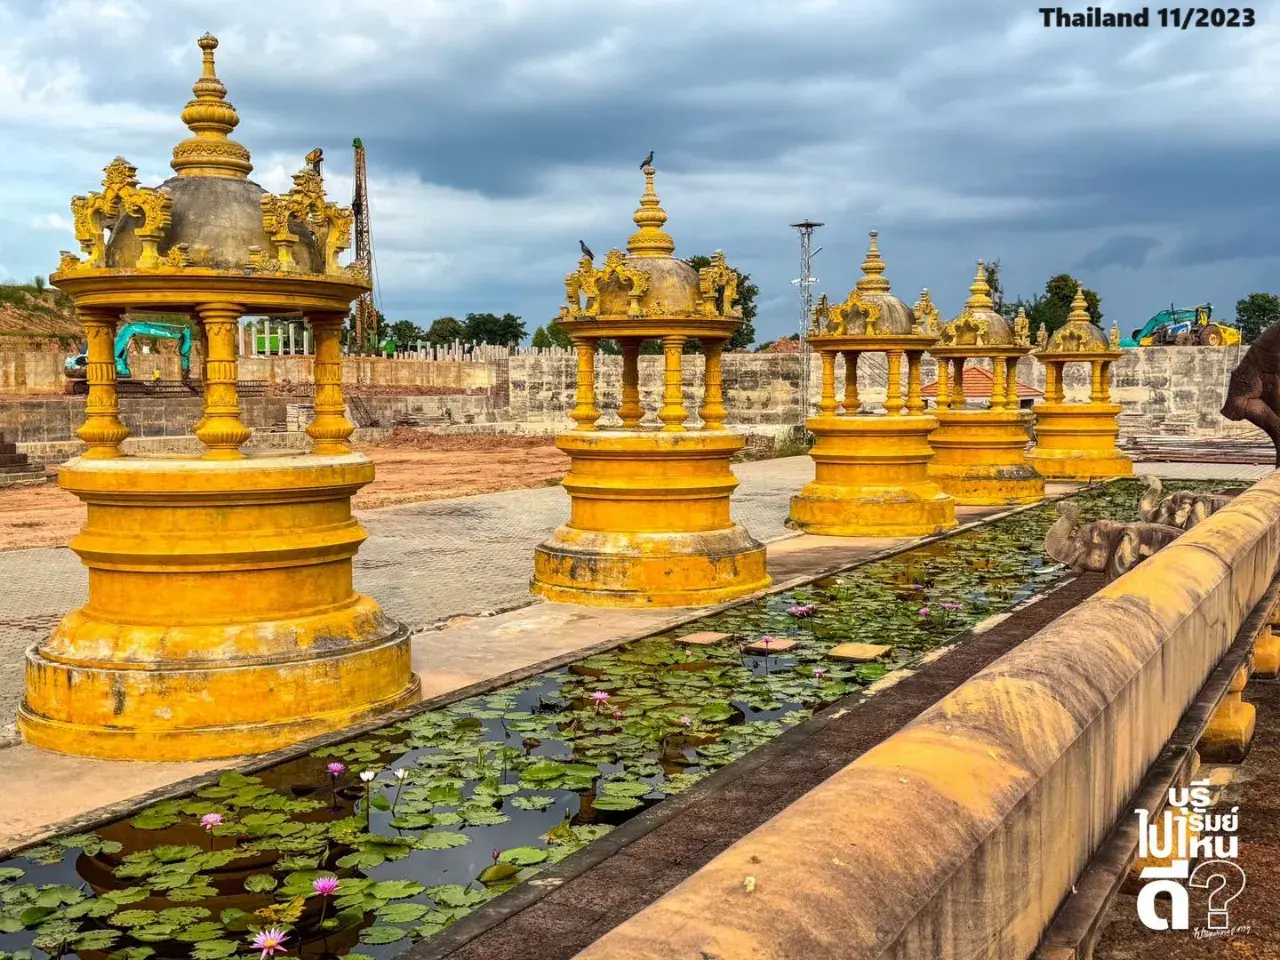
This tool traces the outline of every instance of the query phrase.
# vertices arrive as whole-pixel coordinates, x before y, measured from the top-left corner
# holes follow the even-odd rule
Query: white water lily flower
[[[407,777],[408,773],[407,769],[403,768],[399,768],[393,771],[394,777],[398,780],[403,780]]]
[[[375,772],[366,770],[359,774],[360,779],[365,782],[369,782],[375,779],[376,775]]]

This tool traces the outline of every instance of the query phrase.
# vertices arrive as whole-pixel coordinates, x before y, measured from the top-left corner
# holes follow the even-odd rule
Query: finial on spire
[[[675,250],[675,242],[662,228],[668,218],[654,189],[654,178],[656,171],[651,165],[647,164],[642,168],[645,178],[645,190],[633,218],[639,230],[628,239],[628,254],[641,257],[669,257]]]
[[[1082,284],[1078,284],[1076,293],[1071,304],[1071,309],[1067,317],[1067,322],[1078,322],[1091,323],[1091,318],[1087,308],[1087,304]]]
[[[878,231],[872,230],[869,235],[870,239],[869,250],[861,266],[864,275],[856,282],[856,289],[865,292],[881,292],[888,293],[890,289],[890,283],[883,275],[886,268],[878,250]]]
[[[195,98],[187,103],[180,116],[193,135],[175,146],[170,166],[180,175],[218,176],[244,179],[252,169],[249,151],[228,136],[240,121],[233,105],[226,100],[226,87],[216,75],[214,52],[218,45],[218,39],[207,33],[196,41],[203,53],[202,74],[192,87]]]
[[[990,295],[990,287],[986,278],[986,272],[984,262],[979,259],[973,284],[969,288],[971,295],[965,303],[966,309],[981,309],[994,310],[994,302]]]

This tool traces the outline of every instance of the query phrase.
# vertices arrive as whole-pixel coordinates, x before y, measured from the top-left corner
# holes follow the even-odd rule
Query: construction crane
[[[374,280],[375,270],[371,239],[365,150],[361,140],[356,137],[353,141],[354,155],[354,185],[353,202],[355,241],[354,261],[363,266],[372,284]],[[363,354],[367,344],[377,344],[377,313],[373,289],[359,296],[355,306],[355,335],[358,352]]]

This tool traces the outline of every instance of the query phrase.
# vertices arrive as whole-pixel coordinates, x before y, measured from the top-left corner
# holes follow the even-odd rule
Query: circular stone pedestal
[[[1080,481],[1133,475],[1133,461],[1116,450],[1116,443],[1119,432],[1117,417],[1123,408],[1119,404],[1091,403],[1040,403],[1034,406],[1036,445],[1027,455],[1028,462],[1043,476],[1055,479]]]
[[[939,423],[932,416],[856,416],[819,416],[807,421],[807,428],[816,436],[811,456],[815,463],[815,479],[791,500],[790,519],[794,525],[812,535],[902,537],[934,534],[956,527],[955,501],[928,477],[928,465],[933,455],[928,439]]]
[[[730,468],[731,457],[746,446],[743,437],[730,431],[583,431],[559,435],[555,444],[572,458],[572,469],[562,482],[571,499],[571,519],[536,549],[530,591],[549,600],[583,605],[617,607],[671,607],[712,605],[767,588],[772,583],[765,570],[765,548],[730,518],[730,495],[739,483]]]
[[[168,458],[75,459],[61,468],[58,482],[88,504],[88,523],[69,545],[89,569],[89,603],[67,615],[46,640],[27,651],[26,696],[19,712],[19,728],[26,741],[52,751],[102,758],[169,761],[222,758],[270,751],[415,702],[421,687],[411,668],[407,629],[385,617],[376,601],[353,591],[351,562],[366,534],[350,513],[351,495],[374,478],[373,465],[362,455],[256,457],[227,461]]]
[[[961,505],[1011,505],[1032,503],[1044,498],[1044,478],[1027,463],[1026,454],[1032,413],[1020,410],[943,410],[934,412],[940,427],[929,437],[935,455],[928,468],[929,476]]]

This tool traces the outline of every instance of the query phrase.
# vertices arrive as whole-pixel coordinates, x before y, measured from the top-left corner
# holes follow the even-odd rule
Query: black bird
[[[580,249],[583,255],[590,259],[594,260],[594,255],[590,249],[581,239],[579,242]]]
[[[654,151],[651,150],[648,155],[640,165],[641,169],[649,166],[653,163],[654,155]]]

